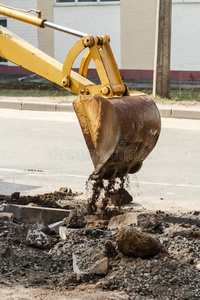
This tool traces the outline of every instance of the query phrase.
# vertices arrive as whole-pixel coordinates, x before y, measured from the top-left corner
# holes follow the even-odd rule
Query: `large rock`
[[[115,258],[118,254],[114,244],[113,245],[112,241],[108,240],[105,242],[105,253],[108,258]]]
[[[80,209],[75,209],[71,211],[69,215],[64,221],[67,227],[70,228],[82,228],[86,226],[86,223],[85,218],[84,218],[86,214],[86,210],[83,208],[78,208]]]
[[[107,275],[109,268],[109,262],[108,257],[106,257],[102,259],[97,261],[89,270],[90,275],[91,274],[102,275]]]
[[[194,226],[185,227],[177,225],[173,225],[168,228],[166,228],[164,233],[166,236],[173,237],[179,236],[188,238],[192,238],[197,239],[195,238],[200,238],[200,230],[197,226],[193,225]]]
[[[116,237],[116,241],[119,249],[120,251],[123,255],[139,257],[143,258],[144,257],[149,257],[157,255],[160,252],[164,250],[164,246],[156,239],[149,234],[145,233],[143,233],[132,227],[126,226],[125,226],[121,228]]]
[[[149,212],[151,213],[142,213],[137,215],[137,225],[143,229],[146,230],[153,230],[159,228],[160,226],[163,222],[163,218],[159,215],[155,213]]]
[[[113,229],[120,228],[126,225],[138,224],[137,223],[137,218],[138,212],[133,212],[135,213],[129,213],[116,216],[110,219],[108,226],[108,229],[112,230]]]
[[[33,230],[35,229],[30,229],[28,232],[26,239],[26,242],[28,246],[30,246],[42,249],[50,249],[55,243],[55,239],[54,239],[51,237],[50,237],[41,231]]]
[[[52,233],[52,232],[47,224],[46,224],[43,222],[39,221],[33,225],[31,229],[38,231],[42,231],[43,233],[47,234],[47,235]]]

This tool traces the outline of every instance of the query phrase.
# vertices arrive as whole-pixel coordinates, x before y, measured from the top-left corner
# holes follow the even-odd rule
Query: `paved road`
[[[85,191],[85,183],[89,175],[93,170],[93,166],[78,123],[74,113],[20,111],[16,110],[0,109],[0,194],[9,194],[15,191],[19,191],[23,194],[35,194],[41,192],[47,192],[56,190],[63,186],[67,186],[74,190]],[[130,176],[130,189],[133,196],[135,205],[139,207],[143,206],[147,208],[155,209],[174,210],[200,210],[200,155],[199,151],[200,131],[200,120],[168,119],[162,119],[162,134],[156,147],[145,162],[142,169],[138,174]]]

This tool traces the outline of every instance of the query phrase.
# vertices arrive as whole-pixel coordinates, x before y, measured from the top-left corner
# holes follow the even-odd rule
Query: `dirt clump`
[[[14,218],[6,221],[2,219],[0,223],[0,287],[2,291],[16,289],[20,286],[25,287],[27,291],[31,289],[41,290],[41,297],[30,296],[26,299],[52,299],[53,295],[58,299],[68,299],[65,293],[70,294],[72,299],[85,299],[78,296],[77,289],[83,287],[83,292],[88,299],[132,299],[139,300],[148,299],[165,300],[184,299],[197,300],[200,296],[200,240],[199,236],[200,228],[198,224],[200,220],[200,215],[197,211],[181,215],[171,215],[164,212],[156,211],[162,220],[162,226],[159,230],[151,227],[149,235],[152,239],[156,239],[166,251],[159,252],[152,257],[143,258],[132,255],[126,256],[121,252],[117,242],[120,230],[117,226],[113,228],[108,228],[109,220],[102,220],[97,208],[97,213],[90,215],[86,214],[87,208],[87,199],[83,205],[83,199],[75,200],[77,221],[79,210],[83,211],[84,226],[67,228],[65,223],[65,239],[61,238],[58,233],[46,230],[41,224],[33,226],[27,223],[23,223]],[[63,193],[67,197],[71,197],[71,201],[76,198],[74,193],[67,192],[57,192],[54,200],[48,202],[50,206],[56,204]],[[127,230],[134,231],[139,231],[142,237],[146,236],[146,228],[139,227],[137,223],[127,224]],[[121,206],[121,215],[139,213],[135,207]],[[21,204],[21,198],[25,199],[24,195],[15,200],[10,197],[2,195],[3,203],[14,201]],[[177,222],[179,218],[188,219],[188,223],[182,224]],[[177,224],[165,221],[166,217],[170,220],[176,220]],[[31,202],[28,195],[26,205]],[[91,287],[90,297],[86,296]],[[128,242],[126,238],[123,242],[126,246]],[[47,202],[45,202],[39,202],[47,206]],[[197,223],[195,227],[190,221]],[[56,295],[59,289],[60,294]],[[31,241],[27,241],[31,236]],[[64,197],[61,204],[65,201]],[[3,296],[2,300],[7,299]]]

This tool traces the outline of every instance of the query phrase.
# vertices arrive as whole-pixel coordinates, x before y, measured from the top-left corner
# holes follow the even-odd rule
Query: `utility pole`
[[[153,95],[160,95],[158,96],[169,98],[170,92],[170,65],[171,43],[171,22],[172,4],[172,0],[157,0],[157,14],[156,31],[155,50],[154,67],[153,90]]]

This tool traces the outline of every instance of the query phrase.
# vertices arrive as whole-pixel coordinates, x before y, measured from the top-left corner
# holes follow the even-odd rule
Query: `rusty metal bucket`
[[[160,133],[161,125],[159,112],[154,102],[150,100],[147,95],[140,93],[136,93],[131,96],[127,96],[110,98],[105,98],[98,95],[90,95],[84,96],[80,95],[73,103],[74,109],[76,113],[95,168],[91,178],[95,180],[100,178],[104,179],[108,179],[116,177],[122,177],[129,173],[136,173],[141,167],[144,160],[152,150],[156,144]]]

